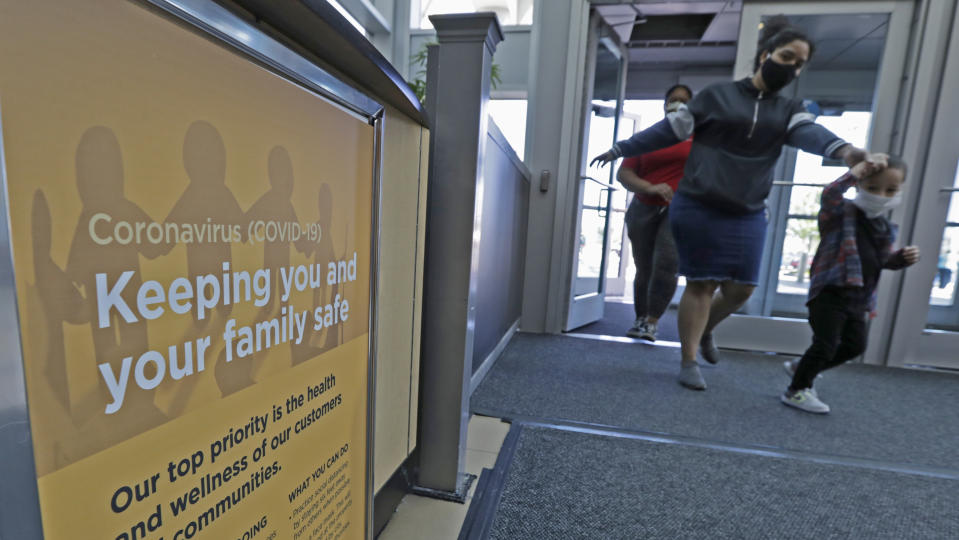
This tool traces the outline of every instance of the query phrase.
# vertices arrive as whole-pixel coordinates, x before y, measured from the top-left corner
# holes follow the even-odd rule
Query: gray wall
[[[494,122],[490,118],[486,152],[483,162],[483,180],[481,237],[477,275],[476,312],[472,372],[476,373],[521,316],[527,227],[529,207],[530,174]]]

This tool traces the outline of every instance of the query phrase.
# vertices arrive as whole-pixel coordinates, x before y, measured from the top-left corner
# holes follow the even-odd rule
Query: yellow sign
[[[141,4],[115,0],[72,2],[33,0],[0,6],[0,103],[11,230],[29,408],[45,539],[305,539],[364,538],[366,531],[369,322],[374,130],[369,124],[312,93],[260,67],[220,43]]]

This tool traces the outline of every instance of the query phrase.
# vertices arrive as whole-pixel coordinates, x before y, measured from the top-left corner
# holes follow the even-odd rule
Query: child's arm
[[[891,254],[888,260],[883,265],[884,269],[899,270],[905,268],[914,264],[920,260],[920,254],[918,246],[908,246]]]
[[[828,219],[837,214],[841,215],[843,211],[844,193],[851,187],[855,186],[859,179],[851,170],[841,177],[826,186],[823,190],[821,198],[821,208],[819,214],[819,220],[821,225],[824,219]]]

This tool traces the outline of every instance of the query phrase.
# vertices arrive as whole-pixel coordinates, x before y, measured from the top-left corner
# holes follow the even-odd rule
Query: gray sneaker
[[[641,317],[636,319],[632,326],[626,331],[626,335],[630,337],[638,338],[642,337],[644,328],[646,321],[645,317]]]
[[[714,343],[712,334],[710,333],[703,336],[700,343],[700,353],[703,359],[707,362],[714,365],[718,363],[720,359],[720,354],[718,349]]]
[[[695,390],[706,390],[706,384],[701,374],[697,364],[681,364],[679,376],[679,383],[684,387]]]
[[[830,412],[830,407],[821,401],[813,390],[810,388],[792,392],[788,390],[782,394],[781,401],[788,406],[796,408],[803,411],[818,414],[825,414]]]
[[[646,321],[640,328],[640,333],[639,338],[652,342],[656,341],[657,324]]]

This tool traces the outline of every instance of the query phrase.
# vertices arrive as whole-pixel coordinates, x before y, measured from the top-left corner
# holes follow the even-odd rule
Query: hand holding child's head
[[[880,172],[888,166],[888,155],[883,153],[870,153],[861,161],[851,168],[850,173],[861,180]]]
[[[889,166],[890,158],[889,154],[883,153],[869,153],[864,161],[871,164],[879,170],[881,170]]]

